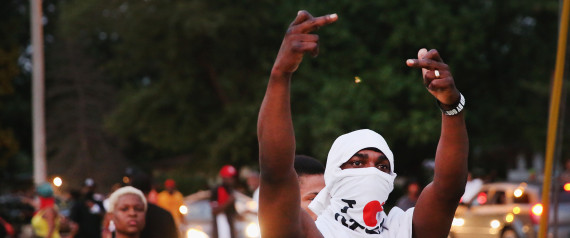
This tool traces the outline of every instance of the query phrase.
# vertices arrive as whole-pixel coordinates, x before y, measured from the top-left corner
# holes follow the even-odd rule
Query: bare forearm
[[[264,237],[299,237],[298,232],[298,222],[289,219],[289,217],[297,217],[300,210],[299,191],[297,180],[293,167],[293,162],[295,147],[294,133],[290,109],[290,75],[279,74],[272,71],[265,97],[262,104],[258,121],[258,135],[260,155],[260,174],[261,172],[259,215],[261,230]]]
[[[442,124],[441,135],[437,149],[436,155],[434,179],[433,185],[436,190],[453,199],[458,199],[463,194],[467,176],[467,160],[469,147],[468,137],[463,113],[453,116],[442,115]]]
[[[261,172],[259,210],[260,229],[263,237],[304,237],[301,225],[299,221],[300,204],[299,197],[299,186],[296,174],[293,167],[295,148],[295,142],[290,103],[290,90],[291,76],[297,69],[302,60],[305,53],[309,53],[315,57],[318,53],[318,36],[310,33],[319,28],[337,20],[336,14],[314,17],[305,11],[299,11],[295,19],[288,28],[275,61],[266,92],[260,111],[258,121],[258,135],[260,155],[260,168]]]
[[[419,49],[417,59],[410,59],[405,62],[408,66],[422,69],[423,82],[427,89],[438,101],[442,109],[449,112],[442,114],[442,125],[440,138],[436,152],[435,161],[434,179],[432,183],[425,187],[417,201],[413,217],[413,237],[419,238],[430,237],[445,237],[449,232],[454,213],[465,187],[467,172],[468,138],[462,110],[465,102],[456,86],[448,65],[444,63],[436,49]]]
[[[291,74],[286,74],[273,70],[270,78],[265,97],[261,106],[258,121],[258,135],[260,151],[260,165],[263,178],[269,176],[277,179],[284,174],[283,169],[292,167],[295,148],[294,132],[291,115],[290,100],[290,84]]]

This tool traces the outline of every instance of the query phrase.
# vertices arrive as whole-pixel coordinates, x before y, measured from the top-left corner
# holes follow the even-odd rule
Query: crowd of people
[[[92,237],[102,238],[123,237],[154,237],[175,238],[180,236],[174,217],[168,210],[170,206],[169,201],[151,202],[148,198],[151,188],[151,180],[148,176],[139,175],[131,177],[129,184],[119,184],[113,187],[107,197],[96,192],[96,185],[94,180],[90,178],[86,179],[82,188],[77,191],[71,191],[67,197],[60,194],[57,198],[51,183],[44,183],[35,187],[37,199],[31,202],[33,206],[38,208],[31,219],[31,231],[21,231],[20,237],[46,237],[50,238],[67,237],[87,238]],[[165,192],[172,191],[172,187],[166,187]],[[173,181],[167,179],[166,184],[170,185]]]
[[[422,82],[427,92],[433,96],[441,112],[441,134],[435,157],[434,180],[426,186],[412,180],[405,186],[405,194],[388,213],[384,207],[394,188],[396,158],[383,136],[373,130],[359,129],[339,136],[331,146],[325,167],[318,159],[295,153],[295,138],[289,99],[292,76],[299,66],[305,54],[317,56],[319,37],[313,32],[338,20],[336,13],[315,18],[306,11],[299,11],[286,33],[271,72],[259,115],[258,128],[260,172],[251,172],[246,181],[254,200],[258,202],[259,223],[262,237],[446,237],[459,201],[471,199],[482,183],[469,175],[467,170],[468,138],[463,113],[465,98],[457,89],[449,66],[445,64],[437,50],[419,49],[416,58],[408,59],[404,64],[422,71]],[[96,192],[94,179],[86,179],[82,191],[72,194],[68,211],[64,213],[56,204],[51,184],[37,185],[38,208],[31,222],[35,237],[102,237],[106,238],[117,237],[180,237],[179,226],[185,223],[183,214],[178,210],[185,202],[173,179],[164,180],[164,190],[158,193],[152,191],[151,178],[143,174],[131,177],[130,183],[115,187],[107,198]],[[234,166],[226,165],[219,170],[220,183],[210,190],[209,201],[212,210],[213,238],[237,238],[235,221],[237,217],[235,192],[238,172]],[[570,172],[566,172],[561,179],[570,183]],[[566,169],[570,171],[570,161]]]
[[[172,179],[165,179],[164,184],[164,190],[158,194],[152,187],[153,181],[150,177],[143,173],[139,173],[130,177],[130,183],[112,187],[107,197],[95,192],[95,182],[91,179],[86,179],[81,192],[74,194],[70,200],[57,202],[52,185],[47,182],[36,187],[37,203],[37,210],[31,221],[34,237],[101,237],[105,238],[120,237],[139,237],[143,238],[160,237],[182,237],[179,226],[184,223],[184,219],[178,208],[184,204],[184,197],[176,188],[176,182]],[[230,238],[237,237],[234,224],[238,216],[235,203],[235,192],[239,177],[243,178],[249,192],[257,203],[261,174],[252,170],[245,175],[238,175],[237,171],[232,165],[227,165],[220,168],[219,175],[221,183],[213,187],[209,192],[209,198],[213,216],[212,225],[213,229],[210,237],[217,238]],[[325,186],[325,166],[318,160],[312,157],[304,155],[295,155],[293,165],[299,187],[300,208],[310,216],[308,222],[317,220],[318,215],[308,206]],[[414,178],[409,178],[403,187],[404,193],[395,203],[395,207],[404,211],[415,207],[423,186]],[[484,182],[480,179],[468,174],[465,192],[461,198],[463,202],[471,200]],[[12,229],[9,233],[3,232],[1,237],[15,237]],[[560,179],[566,179],[568,169],[561,174]],[[257,215],[257,209],[253,209],[254,215]],[[302,217],[302,222],[309,217]],[[153,199],[152,192],[157,194]],[[565,163],[570,167],[570,161]],[[243,191],[243,187],[237,190]]]
[[[420,49],[416,58],[405,61],[408,67],[422,69],[423,83],[429,93],[433,95],[442,112],[442,128],[440,142],[437,148],[433,182],[421,189],[418,184],[410,184],[407,195],[397,203],[403,208],[393,207],[387,215],[383,207],[394,187],[395,171],[395,159],[385,139],[377,132],[366,129],[357,130],[338,137],[331,147],[325,167],[316,159],[306,156],[295,155],[295,142],[289,96],[292,75],[297,69],[306,53],[317,57],[319,36],[312,33],[319,28],[333,23],[339,18],[336,14],[314,17],[305,11],[299,11],[286,33],[270,75],[266,93],[259,114],[258,129],[260,168],[258,179],[259,186],[250,186],[259,203],[258,216],[262,237],[445,237],[449,230],[455,209],[464,191],[467,177],[468,140],[462,111],[466,101],[456,87],[450,70],[436,50]],[[178,227],[185,222],[179,209],[184,202],[182,194],[176,190],[176,182],[170,178],[164,182],[164,191],[151,196],[147,178],[133,177],[129,186],[117,187],[107,198],[95,192],[95,182],[87,178],[83,191],[75,196],[67,219],[59,214],[49,186],[39,186],[40,208],[32,220],[35,237],[179,237]],[[235,220],[236,212],[234,191],[237,171],[232,165],[221,167],[219,174],[222,182],[211,190],[210,197],[213,219],[213,238],[236,238]],[[156,206],[149,200],[156,197]]]
[[[171,238],[184,237],[181,226],[185,225],[184,213],[180,211],[181,206],[185,205],[185,197],[177,188],[176,181],[172,179],[164,179],[163,190],[158,193],[154,187],[156,181],[144,172],[137,172],[130,175],[127,183],[118,183],[112,186],[108,194],[98,193],[95,181],[91,178],[85,179],[81,189],[73,190],[68,193],[63,193],[60,189],[56,194],[54,185],[46,182],[35,187],[35,199],[25,200],[36,209],[30,223],[29,229],[16,232],[9,223],[3,222],[1,237],[12,237],[87,238],[91,237],[104,238],[126,237],[145,238]],[[239,175],[237,169],[229,164],[220,168],[219,177],[220,184],[213,186],[211,190],[207,191],[207,198],[200,197],[208,200],[211,207],[212,215],[213,238],[226,238],[237,237],[234,224],[238,217],[235,202],[235,193]],[[250,189],[249,194],[255,194],[259,189],[259,173],[252,171],[247,176],[247,188]],[[255,209],[251,212],[256,215]]]

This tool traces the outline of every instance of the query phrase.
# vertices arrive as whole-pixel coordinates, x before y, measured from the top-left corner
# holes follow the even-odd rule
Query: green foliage
[[[400,172],[412,174],[419,171],[422,159],[432,157],[438,140],[440,117],[433,98],[422,85],[419,70],[409,69],[403,64],[407,58],[414,58],[419,47],[437,48],[446,62],[451,66],[457,86],[467,98],[467,119],[470,136],[474,165],[485,166],[488,157],[504,146],[520,152],[543,151],[550,76],[553,67],[557,27],[557,3],[525,0],[511,1],[469,0],[465,1],[419,0],[354,1],[342,0],[328,2],[305,0],[284,1],[252,0],[237,1],[175,0],[155,1],[66,0],[59,2],[59,38],[72,39],[80,45],[75,48],[94,61],[91,70],[120,91],[113,111],[102,111],[107,131],[122,139],[121,149],[134,161],[149,167],[159,159],[188,154],[188,170],[216,170],[221,164],[232,163],[239,165],[255,164],[257,160],[256,120],[257,114],[272,63],[286,28],[299,9],[306,9],[315,15],[339,13],[339,21],[318,31],[320,38],[320,55],[316,60],[307,56],[293,79],[292,100],[298,153],[312,155],[324,161],[332,141],[342,133],[361,128],[370,128],[381,132],[387,139],[401,163],[411,167]],[[355,77],[360,77],[362,81],[355,84]]]
[[[30,121],[27,119],[18,118],[18,116],[29,115],[29,110],[25,110],[25,105],[29,100],[22,100],[22,96],[27,96],[28,94],[20,95],[16,94],[22,83],[24,76],[18,64],[18,59],[24,47],[21,40],[25,39],[25,31],[27,28],[26,12],[22,1],[14,0],[9,0],[0,2],[0,175],[6,183],[13,182],[11,178],[22,170],[16,164],[17,157],[25,157],[25,153],[20,150],[27,149],[29,144],[25,139],[29,137],[29,125],[22,124]],[[1,182],[0,187],[5,186]]]
[[[18,58],[19,50],[17,47],[13,47],[5,49],[0,48],[0,95],[4,98],[14,92],[12,81],[19,73],[19,68],[16,63]],[[19,149],[19,143],[14,136],[13,130],[10,128],[5,129],[5,123],[0,120],[0,168],[6,168],[10,159],[15,155],[16,155]],[[3,106],[1,103],[0,108]]]

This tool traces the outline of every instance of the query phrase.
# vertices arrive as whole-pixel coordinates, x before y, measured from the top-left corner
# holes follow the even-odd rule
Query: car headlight
[[[462,218],[455,218],[455,216],[452,222],[452,226],[463,226],[465,224],[465,220]]]
[[[260,230],[259,226],[256,222],[252,222],[247,225],[245,230],[246,234],[247,237],[254,238],[260,237]]]
[[[490,222],[490,226],[495,229],[499,228],[501,225],[500,221],[499,221],[495,219]]]
[[[200,230],[195,228],[191,228],[187,230],[186,235],[187,238],[209,238],[209,236],[207,234]]]
[[[179,208],[179,212],[184,215],[186,215],[188,212],[188,207],[184,205],[181,205]]]

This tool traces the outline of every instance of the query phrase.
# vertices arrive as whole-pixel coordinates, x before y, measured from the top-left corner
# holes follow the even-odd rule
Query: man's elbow
[[[283,184],[287,184],[291,182],[294,177],[294,181],[295,180],[297,179],[295,171],[292,168],[288,170],[283,170],[282,168],[278,169],[275,169],[265,168],[261,165],[260,174],[260,178],[264,184],[270,184],[273,186],[279,186]]]
[[[466,178],[464,179],[459,179],[451,183],[441,184],[438,187],[438,184],[434,184],[435,187],[438,192],[439,198],[449,202],[459,202],[465,191],[466,182]]]

